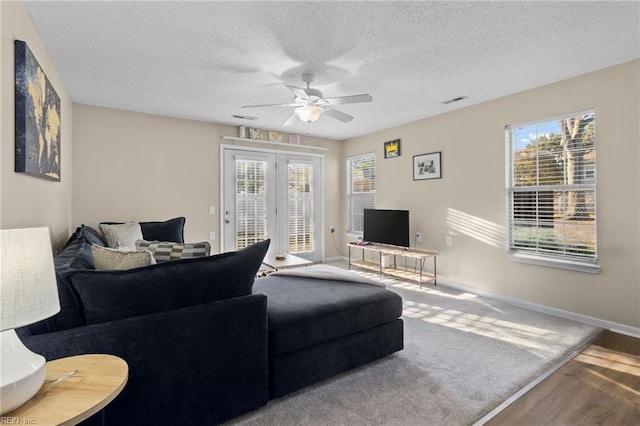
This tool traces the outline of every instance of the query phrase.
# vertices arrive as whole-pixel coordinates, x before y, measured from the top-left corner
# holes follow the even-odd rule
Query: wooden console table
[[[122,390],[126,384],[128,377],[128,364],[120,358],[112,355],[96,354],[87,354],[59,359],[47,362],[47,372],[45,382],[39,391],[27,403],[8,413],[2,415],[2,424],[28,424],[41,426],[48,425],[74,425],[96,414],[111,402]]]
[[[433,282],[435,286],[437,283],[437,270],[436,259],[439,252],[433,251],[414,250],[382,245],[361,245],[348,243],[349,250],[349,270],[354,265],[362,268],[379,272],[381,277],[388,275],[410,280],[418,281],[421,288],[423,283]],[[413,259],[418,263],[414,265],[413,271],[406,267],[402,268],[399,267],[397,261],[399,257],[405,259]],[[365,252],[372,252],[379,256],[378,263],[365,260]],[[382,257],[385,255],[393,255],[393,262],[391,266],[383,266]],[[425,264],[430,257],[433,261],[433,270],[431,274],[424,271]],[[353,260],[352,251],[355,249],[361,249],[362,253],[362,260]]]

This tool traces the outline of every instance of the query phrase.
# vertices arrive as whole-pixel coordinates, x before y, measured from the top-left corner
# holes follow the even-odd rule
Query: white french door
[[[272,154],[240,150],[224,149],[223,169],[223,205],[221,210],[223,215],[223,251],[234,251],[276,235],[277,228],[276,215],[276,156]],[[273,241],[269,251],[273,252]]]
[[[289,253],[316,262],[322,261],[322,158],[318,156],[247,150],[223,147],[222,165],[223,215],[223,251],[237,250],[267,238],[271,238],[270,254]]]

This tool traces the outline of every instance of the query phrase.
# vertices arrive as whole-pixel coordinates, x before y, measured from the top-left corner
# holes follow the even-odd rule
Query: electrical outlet
[[[452,246],[452,236],[450,235],[446,235],[445,238],[445,245],[448,246]]]
[[[422,241],[422,237],[420,232],[416,232],[415,237],[417,242],[421,242]]]
[[[215,240],[215,231],[211,231],[209,234],[209,240],[213,240],[211,241]]]
[[[335,232],[335,228],[332,224],[330,227],[330,232],[333,233]]]

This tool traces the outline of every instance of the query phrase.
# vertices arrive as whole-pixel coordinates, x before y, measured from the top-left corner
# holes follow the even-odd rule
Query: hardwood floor
[[[592,344],[574,358],[491,419],[484,424],[491,426],[506,425],[640,425],[640,339],[607,331],[604,331]]]

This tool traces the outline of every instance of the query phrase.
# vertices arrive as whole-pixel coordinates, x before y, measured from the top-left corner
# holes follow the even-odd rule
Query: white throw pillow
[[[134,251],[126,250],[126,251],[92,245],[91,250],[93,257],[96,270],[125,270],[155,264],[156,262],[154,257],[150,251]]]
[[[131,250],[135,250],[135,242],[140,239],[143,239],[141,228],[139,222],[130,222],[122,224],[115,224],[111,225],[107,224],[99,224],[99,227],[107,243],[110,248],[118,248],[120,249],[127,248]]]

